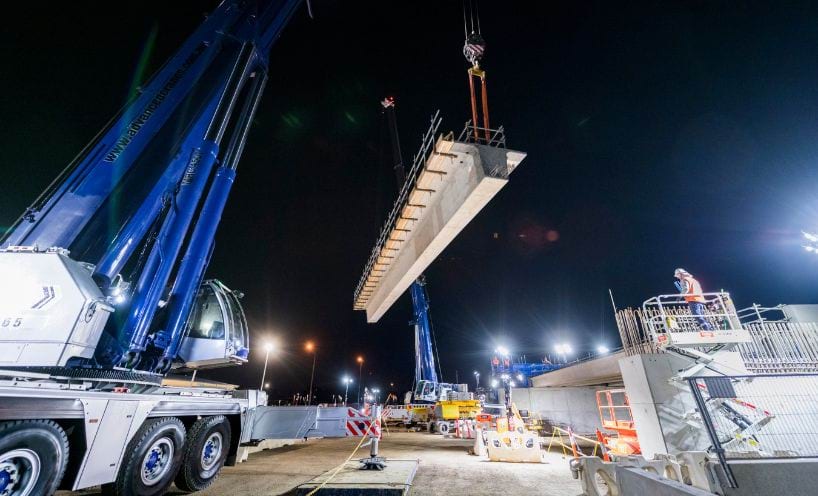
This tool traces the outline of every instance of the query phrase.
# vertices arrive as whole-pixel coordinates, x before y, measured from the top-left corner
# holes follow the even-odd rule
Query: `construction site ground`
[[[419,465],[409,495],[495,495],[499,494],[557,496],[576,496],[582,493],[579,481],[573,479],[569,467],[569,458],[557,453],[546,453],[543,464],[492,462],[467,454],[474,441],[443,438],[439,435],[391,430],[382,440],[380,454],[388,458],[401,459],[420,459]],[[248,460],[233,467],[225,467],[219,478],[209,489],[195,494],[206,496],[282,495],[288,493],[298,486],[344,462],[359,442],[360,438],[318,439],[251,454]],[[354,459],[368,456],[369,448],[360,448]],[[99,489],[79,492],[84,495],[100,494]],[[173,487],[168,494],[177,495],[186,494]],[[60,496],[71,493],[58,492]]]

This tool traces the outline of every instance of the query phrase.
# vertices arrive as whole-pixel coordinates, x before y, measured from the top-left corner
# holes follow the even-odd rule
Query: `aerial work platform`
[[[381,232],[355,292],[354,310],[366,310],[368,323],[377,322],[399,297],[445,248],[506,184],[511,173],[527,155],[523,152],[505,149],[504,129],[492,130],[479,129],[477,134],[469,123],[456,140],[451,132],[448,136],[437,135],[441,120],[436,112],[427,131],[398,198]]]

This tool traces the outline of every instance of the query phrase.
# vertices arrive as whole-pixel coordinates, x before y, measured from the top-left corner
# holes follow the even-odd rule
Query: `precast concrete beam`
[[[365,277],[364,290],[356,294],[354,305],[355,310],[366,310],[367,322],[376,323],[412,283],[507,183],[509,175],[525,157],[526,153],[498,147],[439,138],[424,164],[413,187],[402,204],[390,231],[381,246],[376,247],[378,261],[368,268]]]

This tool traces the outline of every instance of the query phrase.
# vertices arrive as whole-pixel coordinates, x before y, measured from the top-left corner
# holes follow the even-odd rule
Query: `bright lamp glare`
[[[596,350],[598,354],[606,354],[610,352],[609,348],[603,345],[598,345],[600,346],[597,346]]]
[[[269,342],[268,342],[264,344],[264,350],[267,352],[271,352],[274,348],[274,347],[273,343]]]
[[[492,388],[494,388],[498,387],[498,383],[499,384],[497,380],[492,380],[491,383]]]
[[[510,353],[507,347],[503,346],[498,346],[495,351],[499,354],[504,356],[508,356],[511,354]]]
[[[554,348],[556,353],[562,355],[566,355],[572,353],[572,348],[569,344],[565,343],[559,343],[561,344],[556,344]]]
[[[518,381],[522,382],[524,378],[522,374],[519,374],[516,376]]]

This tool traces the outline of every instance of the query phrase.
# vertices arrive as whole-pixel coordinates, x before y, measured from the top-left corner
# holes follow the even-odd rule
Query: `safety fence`
[[[818,323],[768,322],[752,322],[743,326],[751,333],[753,341],[749,343],[740,343],[738,347],[746,366],[749,371],[760,374],[767,373],[811,373],[818,372]]]
[[[721,451],[726,459],[745,458],[771,458],[818,457],[818,374],[762,374],[757,375],[735,376],[692,377],[688,381],[716,454]]]
[[[758,374],[760,375],[697,377],[689,378],[688,382],[697,406],[697,410],[711,443],[710,451],[716,454],[732,487],[736,487],[736,482],[728,463],[730,459],[765,458],[818,458],[818,374]]]
[[[554,426],[550,438],[540,437],[541,444],[545,444],[546,438],[548,441],[546,451],[551,452],[552,448],[560,447],[564,456],[572,456],[576,458],[580,456],[599,456],[607,459],[607,449],[605,445],[598,440],[575,434],[570,428],[566,429]],[[583,443],[586,446],[593,446],[592,453],[584,453],[582,448]]]
[[[741,327],[749,332],[752,341],[736,344],[736,348],[740,353],[748,371],[760,374],[785,374],[818,372],[818,323],[799,323],[783,321],[756,320],[742,323]],[[660,311],[655,308],[640,309],[626,308],[616,312],[616,320],[624,350],[629,355],[664,352],[653,332],[650,324],[660,318]],[[673,314],[689,315],[687,308],[677,307],[673,309],[663,309],[665,317],[677,318]],[[708,317],[716,325],[719,320]],[[738,311],[740,317],[743,311]]]

